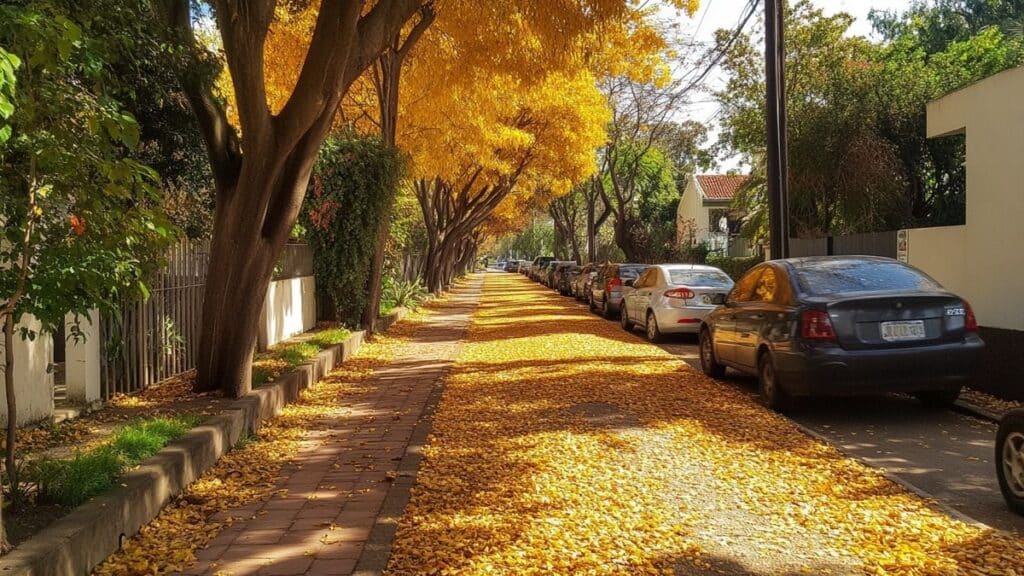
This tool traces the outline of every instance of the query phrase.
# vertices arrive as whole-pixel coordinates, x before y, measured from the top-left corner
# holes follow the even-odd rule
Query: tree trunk
[[[259,181],[283,181],[287,174],[268,175],[254,170],[243,172],[243,177],[233,194],[222,196],[223,202],[217,208],[203,307],[203,318],[195,387],[199,391],[223,390],[227,397],[239,398],[251,390],[251,364],[255,348],[260,317],[275,264],[288,235],[279,233],[277,238],[268,238],[263,235],[262,219],[246,213],[247,206],[232,206],[233,201],[246,196],[245,192],[259,190]],[[289,184],[304,190],[308,182],[308,174]],[[278,218],[289,218],[291,214],[279,214]]]
[[[20,504],[18,496],[18,472],[16,462],[17,407],[14,377],[14,317],[12,313],[8,313],[5,318],[4,325],[5,365],[4,373],[5,395],[7,406],[7,419],[5,457],[5,464],[12,496],[11,506],[12,510],[16,510]]]

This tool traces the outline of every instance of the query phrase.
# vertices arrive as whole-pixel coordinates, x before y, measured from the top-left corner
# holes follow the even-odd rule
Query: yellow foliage
[[[414,177],[441,178],[457,185],[481,168],[485,186],[513,176],[524,162],[529,164],[518,179],[518,188],[543,188],[557,197],[594,170],[593,151],[603,143],[609,111],[595,85],[598,78],[611,74],[650,79],[665,75],[666,44],[652,17],[661,4],[693,14],[698,0],[668,0],[654,4],[632,0],[511,0],[507,2],[480,2],[476,0],[436,0],[436,19],[405,62],[400,98],[398,145],[412,156]],[[316,21],[320,1],[280,3],[276,20],[267,39],[265,64],[268,104],[274,113],[282,108],[295,85]],[[366,132],[376,132],[379,114],[370,70],[351,87],[337,118]],[[230,78],[221,78],[222,91],[231,97]],[[520,191],[514,196],[520,204],[532,196]],[[514,210],[511,200],[501,210]]]

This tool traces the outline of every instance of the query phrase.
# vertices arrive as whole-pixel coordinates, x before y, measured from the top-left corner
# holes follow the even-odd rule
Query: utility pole
[[[786,258],[789,254],[788,193],[788,174],[785,72],[784,25],[784,0],[765,0],[765,30],[766,105],[767,151],[767,189],[769,204],[770,236],[770,254],[773,259]]]

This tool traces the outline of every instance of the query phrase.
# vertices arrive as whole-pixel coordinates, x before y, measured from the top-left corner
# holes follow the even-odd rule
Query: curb
[[[972,416],[998,424],[1002,420],[1002,416],[997,413],[958,398],[954,403],[952,410]]]
[[[88,574],[159,513],[166,504],[211,467],[245,435],[257,431],[263,422],[277,415],[305,389],[313,385],[329,372],[355,354],[362,345],[364,333],[358,330],[343,342],[321,351],[316,357],[292,371],[232,402],[223,413],[210,417],[179,439],[171,442],[157,453],[119,479],[119,487],[80,506],[21,544],[0,560],[0,574],[22,576],[52,576]]]

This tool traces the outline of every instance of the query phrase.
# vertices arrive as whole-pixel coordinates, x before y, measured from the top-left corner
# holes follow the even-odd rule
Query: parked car
[[[572,295],[578,300],[587,301],[587,292],[599,266],[598,264],[590,263],[581,268],[581,269],[575,277],[572,283]]]
[[[605,264],[600,268],[596,277],[592,283],[590,292],[591,298],[589,303],[591,311],[599,311],[605,318],[612,319],[619,313],[622,299],[622,289],[624,282],[636,279],[648,266],[643,264]]]
[[[649,341],[656,343],[664,339],[664,334],[677,333],[697,334],[704,318],[716,307],[715,303],[723,300],[734,284],[731,278],[720,269],[709,266],[685,264],[651,266],[635,280],[627,280],[623,289],[623,301],[620,316],[622,327],[629,332],[637,325],[643,326]]]
[[[568,261],[554,261],[549,266],[547,274],[545,278],[543,278],[542,283],[548,287],[557,290],[558,283],[562,272],[567,266],[577,266],[576,262]]]
[[[554,260],[554,256],[542,256],[535,258],[529,269],[528,277],[536,281],[539,277],[542,268],[548,263]]]
[[[515,260],[509,260],[502,266],[502,270],[506,272],[517,272],[518,270],[519,262]]]
[[[555,282],[554,288],[563,296],[572,296],[572,285],[575,279],[582,269],[575,262],[561,267],[556,272],[557,279]]]
[[[723,303],[706,317],[700,332],[700,360],[705,374],[722,377],[726,366],[757,375],[762,401],[771,408],[784,407],[792,396],[847,395],[869,392],[909,392],[933,407],[950,405],[976,370],[984,344],[977,332],[977,322],[969,304],[917,269],[889,258],[846,256],[778,260],[756,266],[738,281]]]
[[[1001,491],[1010,509],[1020,514],[1024,514],[1024,408],[1019,408],[1010,412],[1004,416],[1000,423],[996,438],[995,458],[998,480]]]

